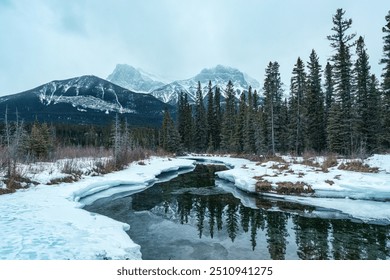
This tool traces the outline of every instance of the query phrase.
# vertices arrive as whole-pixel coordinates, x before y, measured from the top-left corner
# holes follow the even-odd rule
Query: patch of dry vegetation
[[[27,178],[18,172],[17,171],[14,173],[12,173],[12,175],[4,180],[5,185],[6,183],[7,188],[5,189],[0,189],[0,195],[3,194],[12,193],[19,189],[23,189],[35,185],[39,184]]]
[[[66,159],[87,158],[99,158],[108,157],[112,156],[112,150],[101,147],[91,147],[71,146],[60,146],[56,148],[51,157],[51,160],[54,161],[61,159]]]
[[[293,195],[310,194],[314,193],[314,191],[310,185],[306,183],[302,182],[294,182],[296,183],[288,182],[278,182],[277,185],[276,192],[279,194]]]
[[[363,164],[361,161],[357,160],[353,160],[353,161],[342,163],[339,165],[338,169],[343,170],[358,172],[374,173],[378,173],[379,172],[379,168],[375,167],[371,167],[367,164]]]
[[[261,193],[274,193],[288,195],[293,195],[312,194],[314,193],[314,189],[308,184],[304,182],[294,182],[296,183],[285,181],[276,183],[277,187],[275,189],[272,185],[272,183],[264,179],[263,176],[257,176],[253,178],[257,180],[255,187],[256,192]]]
[[[256,192],[263,193],[268,193],[272,191],[272,186],[270,182],[262,179],[261,179],[257,181],[255,187]]]
[[[47,185],[54,185],[62,183],[72,183],[77,181],[81,178],[76,176],[70,175],[71,176],[67,176],[60,178],[53,179],[48,182]]]
[[[326,156],[324,161],[321,166],[322,171],[325,173],[329,172],[328,170],[329,168],[337,166],[338,164],[337,158],[335,154],[331,154],[327,156]]]
[[[269,168],[274,169],[275,169],[281,172],[284,171],[289,170],[289,165],[287,164],[274,164]]]

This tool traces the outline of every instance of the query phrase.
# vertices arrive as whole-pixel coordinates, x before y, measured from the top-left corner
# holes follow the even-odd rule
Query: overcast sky
[[[325,36],[332,34],[332,17],[338,8],[346,9],[346,18],[352,18],[353,22],[351,31],[364,36],[373,72],[379,75],[382,67],[377,64],[382,55],[382,28],[385,24],[385,17],[390,7],[385,0],[358,1],[354,0],[325,0],[321,1],[305,0],[284,1],[275,0],[110,0],[0,0],[0,95],[12,94],[29,89],[50,81],[90,74],[105,78],[110,74],[118,63],[126,63],[170,79],[185,79],[193,76],[205,67],[209,68],[219,64],[235,67],[263,82],[265,69],[269,61],[278,61],[281,66],[282,81],[288,86],[292,69],[299,55],[306,62],[311,51],[315,48],[323,67],[333,52]]]

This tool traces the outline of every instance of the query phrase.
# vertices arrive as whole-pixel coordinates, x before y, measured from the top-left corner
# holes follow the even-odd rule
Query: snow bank
[[[193,161],[182,159],[155,158],[145,161],[146,165],[132,164],[128,169],[103,176],[95,177],[88,176],[75,183],[64,183],[53,186],[41,184],[36,187],[19,191],[15,193],[0,196],[0,232],[2,240],[0,244],[0,259],[141,259],[140,247],[131,240],[125,231],[129,229],[129,225],[115,221],[107,217],[88,212],[82,209],[83,199],[90,203],[101,197],[130,190],[140,190],[145,188],[155,181],[157,176],[166,171],[178,170],[180,168],[193,168]],[[127,184],[126,188],[117,187],[118,184]],[[56,176],[54,171],[52,176]]]
[[[217,172],[217,176],[221,179],[231,182],[237,188],[243,191],[256,194],[255,185],[257,181],[254,176],[262,176],[263,180],[270,182],[272,186],[277,186],[277,183],[284,182],[304,182],[310,185],[314,189],[315,193],[309,197],[263,193],[261,195],[271,196],[282,199],[303,204],[326,208],[333,213],[338,212],[337,216],[348,217],[372,223],[390,224],[390,155],[375,155],[364,161],[371,166],[379,168],[380,173],[366,173],[340,170],[336,167],[330,168],[326,174],[317,168],[301,164],[303,158],[293,158],[286,156],[282,157],[288,164],[288,169],[282,170],[278,170],[275,166],[285,165],[271,161],[260,164],[243,159],[239,159],[226,157],[218,157],[190,156],[194,159],[200,158],[204,161],[213,161],[224,162],[233,168],[225,171]],[[251,207],[254,207],[253,202],[247,201],[240,195],[232,193],[236,196],[240,198],[242,202]],[[320,163],[324,160],[320,157],[315,160]]]
[[[172,178],[183,169],[189,170],[193,169],[194,159],[199,159],[206,163],[224,163],[232,169],[216,173],[219,178],[231,182],[229,191],[246,205],[252,208],[257,208],[255,197],[249,196],[244,192],[255,193],[256,176],[260,176],[274,185],[279,182],[288,181],[293,182],[302,181],[310,184],[315,191],[315,195],[310,197],[267,194],[285,200],[318,207],[315,213],[360,220],[371,223],[390,224],[390,155],[376,155],[366,160],[370,165],[380,167],[380,172],[376,174],[368,173],[361,173],[330,168],[328,173],[321,172],[312,167],[297,163],[289,158],[289,170],[279,170],[275,168],[276,162],[270,162],[259,164],[243,159],[224,157],[193,156],[179,159],[155,158],[144,161],[144,165],[134,163],[128,169],[103,176],[87,176],[75,183],[64,183],[53,186],[46,185],[51,179],[60,176],[59,168],[51,168],[47,165],[48,170],[44,170],[34,178],[43,182],[36,187],[0,196],[0,236],[2,240],[0,244],[0,259],[141,259],[140,247],[131,240],[125,231],[129,229],[129,225],[115,221],[107,217],[87,212],[82,209],[83,205],[91,203],[102,197],[117,197],[144,190],[158,180],[166,181]],[[82,164],[88,169],[88,160]],[[163,172],[173,172],[165,175],[161,176]],[[217,184],[217,186],[224,188],[224,184]]]

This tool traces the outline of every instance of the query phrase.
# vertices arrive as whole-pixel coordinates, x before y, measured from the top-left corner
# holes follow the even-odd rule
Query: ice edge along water
[[[135,163],[125,170],[101,176],[93,177],[89,176],[75,183],[64,183],[54,186],[42,184],[36,187],[0,196],[0,235],[2,240],[0,244],[0,259],[93,259],[141,259],[140,247],[132,241],[126,233],[130,225],[116,221],[110,218],[89,212],[82,209],[85,203],[91,203],[97,199],[128,191],[140,191],[150,186],[157,180],[157,176],[165,172],[178,171],[182,169],[190,170],[194,168],[194,162],[190,160],[161,158],[153,158],[141,164]]]
[[[291,164],[290,168],[297,172],[306,173],[302,179],[292,174],[274,177],[275,171],[271,166],[274,162],[258,165],[247,160],[227,157],[213,157],[197,156],[182,158],[153,158],[144,162],[145,164],[133,163],[128,169],[98,177],[89,176],[76,183],[65,183],[54,186],[42,184],[34,188],[19,191],[13,194],[0,196],[0,229],[2,241],[0,245],[0,259],[141,259],[140,247],[131,240],[125,231],[131,226],[111,219],[107,217],[88,212],[82,209],[85,204],[89,204],[102,197],[119,197],[143,190],[158,181],[157,176],[165,172],[177,171],[158,180],[166,181],[178,175],[182,169],[189,171],[194,168],[194,160],[201,160],[205,163],[223,163],[230,167],[230,170],[218,172],[217,177],[232,182],[236,188],[251,193],[255,192],[256,180],[252,177],[263,175],[274,184],[279,181],[304,181],[311,184],[321,197],[276,196],[286,200],[319,207],[320,211],[314,211],[313,215],[327,215],[331,218],[348,217],[367,222],[390,224],[390,203],[370,200],[373,194],[386,199],[390,199],[390,155],[382,156],[378,155],[368,159],[371,165],[380,167],[382,171],[377,174],[368,174],[332,169],[327,173],[316,173],[309,167],[298,164]],[[230,192],[250,208],[257,208],[254,198],[243,194],[232,188]],[[324,181],[337,175],[340,179],[332,186]],[[361,199],[350,199],[349,196],[357,196]],[[331,211],[321,211],[322,207]],[[217,187],[223,187],[223,185],[216,183]],[[324,196],[332,193],[333,197]]]

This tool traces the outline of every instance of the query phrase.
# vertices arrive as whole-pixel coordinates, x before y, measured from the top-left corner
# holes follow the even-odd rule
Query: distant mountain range
[[[149,94],[136,93],[95,76],[83,76],[70,79],[50,82],[33,89],[20,93],[8,96],[0,97],[0,119],[3,119],[7,110],[8,120],[15,120],[17,111],[20,119],[30,122],[36,120],[57,123],[90,124],[105,124],[111,122],[117,113],[127,118],[130,125],[137,126],[159,126],[161,123],[164,107],[174,111],[175,108],[164,103]]]
[[[4,119],[6,112],[9,120],[16,120],[16,111],[19,118],[27,122],[36,120],[52,123],[93,124],[106,124],[113,121],[116,114],[126,117],[130,125],[137,126],[161,126],[163,112],[165,108],[171,111],[174,117],[177,102],[180,92],[188,93],[189,102],[194,102],[199,80],[203,88],[203,96],[207,98],[208,82],[212,81],[213,89],[217,86],[221,88],[222,100],[224,96],[224,90],[229,80],[233,82],[237,98],[243,92],[247,91],[250,85],[255,89],[259,88],[259,83],[254,79],[234,68],[219,65],[209,69],[203,69],[200,73],[189,79],[171,82],[165,80],[157,76],[124,64],[118,64],[112,74],[105,80],[95,76],[84,76],[63,80],[53,81],[23,92],[11,95],[0,97],[0,123]]]
[[[224,90],[230,79],[233,83],[237,98],[242,94],[240,93],[247,91],[250,85],[254,89],[259,89],[260,83],[255,79],[237,69],[220,65],[209,69],[203,69],[200,73],[189,79],[175,81],[168,83],[158,78],[154,75],[149,74],[145,74],[146,72],[140,69],[136,69],[130,65],[118,64],[111,75],[109,75],[107,79],[112,82],[132,90],[146,92],[166,103],[173,105],[177,103],[180,92],[187,93],[190,102],[194,102],[198,83],[198,81],[201,82],[204,97],[206,97],[208,84],[211,80],[213,88],[217,86],[222,89],[222,94],[224,97]]]

